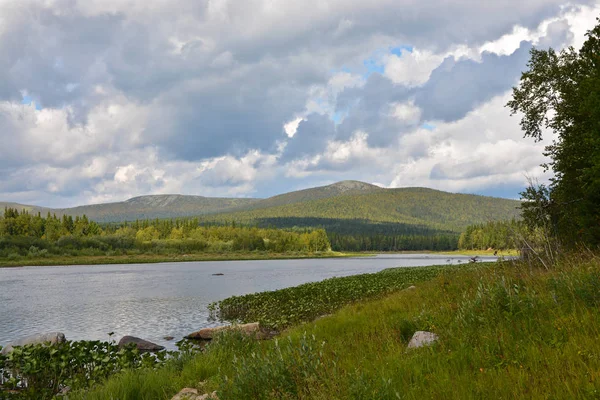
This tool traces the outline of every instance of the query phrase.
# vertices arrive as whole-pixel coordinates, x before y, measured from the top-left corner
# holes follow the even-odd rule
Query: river
[[[270,290],[274,290],[329,278],[376,272],[389,267],[400,267],[466,263],[469,257],[425,254],[395,254],[371,257],[319,259],[193,262],[145,264],[7,268],[0,268],[0,345],[4,346],[12,340],[32,334],[56,331],[64,332],[68,340],[109,340],[108,332],[113,332],[116,340],[125,335],[134,335],[173,348],[173,342],[164,341],[164,336],[173,336],[177,341],[188,333],[216,324],[208,321],[207,304],[232,296]],[[481,261],[495,261],[496,257],[486,257]]]

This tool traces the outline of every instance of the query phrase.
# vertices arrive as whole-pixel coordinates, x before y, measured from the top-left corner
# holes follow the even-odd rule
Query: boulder
[[[430,345],[437,341],[439,337],[435,333],[424,331],[416,331],[413,335],[410,341],[409,340],[408,348],[417,348]]]
[[[205,340],[209,340],[213,339],[216,335],[223,332],[230,331],[234,330],[239,331],[243,334],[249,336],[253,336],[259,339],[265,339],[269,337],[268,333],[261,330],[259,323],[255,322],[255,323],[242,324],[226,326],[222,326],[210,328],[206,328],[196,331],[184,337],[188,339]]]
[[[153,352],[157,351],[164,350],[165,347],[145,340],[143,339],[131,336],[124,336],[118,343],[119,348],[122,348],[129,344],[134,343],[140,352]]]
[[[209,394],[205,394],[199,395],[197,389],[191,388],[183,388],[179,393],[174,396],[171,400],[218,400],[217,396],[216,391]]]
[[[407,286],[406,290],[415,290],[416,288],[416,286],[412,285],[408,287]]]
[[[37,344],[48,343],[52,345],[63,343],[66,341],[64,333],[58,332],[51,332],[51,333],[31,335],[17,340],[10,343],[2,349],[2,354],[5,355],[11,352],[15,346],[21,346]]]
[[[198,390],[197,389],[189,388],[183,388],[179,393],[174,396],[171,400],[197,400],[199,396],[198,394]]]

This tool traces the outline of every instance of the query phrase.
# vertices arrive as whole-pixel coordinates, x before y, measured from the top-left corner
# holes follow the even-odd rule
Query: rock
[[[178,394],[174,396],[171,400],[219,400],[215,391],[209,394],[205,394],[199,395],[197,389],[191,388],[183,388]]]
[[[409,340],[408,348],[417,348],[430,345],[437,341],[439,337],[435,333],[424,331],[416,331],[413,335],[410,341]]]
[[[166,336],[162,338],[165,339],[163,340],[170,341],[174,339],[174,337],[172,336]]]
[[[185,336],[185,338],[190,339],[209,340],[213,339],[216,335],[223,332],[235,330],[240,332],[248,336],[254,336],[259,339],[265,339],[269,337],[269,333],[263,332],[260,328],[259,323],[255,322],[256,323],[243,324],[227,326],[223,326],[211,328],[205,328],[198,331]]]
[[[12,352],[13,348],[17,346],[22,346],[36,344],[48,343],[53,345],[65,342],[65,337],[64,333],[58,332],[51,332],[53,333],[39,334],[31,335],[17,340],[8,344],[7,346],[3,348],[1,353],[5,355]]]
[[[179,393],[174,396],[171,400],[197,400],[199,396],[198,395],[198,391],[197,389],[189,388],[183,388]]]
[[[408,290],[415,290],[416,288],[416,286],[412,285],[407,288],[405,289]]]
[[[118,343],[119,348],[122,348],[129,344],[134,343],[138,349],[142,352],[151,352],[163,350],[165,347],[136,337],[130,336],[124,336]]]
[[[318,316],[313,320],[315,321],[330,317],[331,316],[334,314],[325,314],[323,315]]]
[[[66,386],[62,388],[56,396],[58,397],[62,396],[66,396],[71,390],[71,388],[70,386]]]

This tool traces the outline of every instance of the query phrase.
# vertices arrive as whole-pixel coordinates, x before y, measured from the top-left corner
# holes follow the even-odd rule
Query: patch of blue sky
[[[366,69],[366,72],[362,75],[364,79],[367,79],[371,74],[376,73],[383,74],[385,70],[384,66],[378,59],[374,58],[370,58],[363,61],[363,64]]]
[[[343,110],[341,111],[337,111],[333,113],[330,117],[331,120],[338,126],[349,113],[349,110]]]
[[[435,129],[437,127],[433,124],[429,123],[423,123],[421,126],[421,128],[431,131]]]
[[[385,70],[385,66],[381,59],[387,54],[393,54],[399,57],[401,57],[403,53],[412,53],[414,49],[412,45],[402,45],[393,47],[378,49],[372,53],[371,57],[363,60],[363,67],[367,70],[361,75],[365,81],[371,74],[375,73],[384,74]],[[344,66],[339,69],[334,69],[330,71],[333,74],[340,72],[354,73],[355,72],[352,67]]]
[[[31,96],[27,95],[23,95],[23,97],[21,103],[21,104],[28,105],[32,105],[33,102],[35,105],[36,110],[41,110],[42,108],[41,104],[39,101],[35,101]]]
[[[402,46],[398,46],[390,48],[389,52],[399,57],[401,57],[403,53],[408,52],[408,53],[412,53],[414,48],[412,47],[414,46],[406,45],[400,45]]]

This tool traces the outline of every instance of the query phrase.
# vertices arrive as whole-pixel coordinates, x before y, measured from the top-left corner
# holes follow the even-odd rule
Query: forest
[[[148,220],[119,224],[100,224],[89,220],[86,216],[78,217],[64,216],[60,218],[49,214],[45,217],[7,207],[0,219],[0,258],[15,259],[22,257],[42,257],[52,255],[78,256],[139,254],[143,253],[160,254],[210,252],[214,253],[260,251],[277,252],[325,252],[332,248],[324,229],[305,229],[298,231],[241,226],[235,224],[199,226],[197,219],[179,220]]]
[[[458,240],[458,248],[462,250],[485,250],[490,248],[496,250],[516,249],[521,248],[524,237],[531,237],[532,232],[530,232],[523,220],[512,219],[505,221],[492,221],[485,223],[472,225],[466,228]]]
[[[196,218],[140,220],[131,222],[98,224],[85,216],[75,217],[64,215],[60,218],[50,214],[45,217],[6,207],[0,219],[0,257],[12,260],[24,257],[44,257],[50,255],[86,256],[140,254],[180,254],[204,252],[213,253],[264,251],[275,253],[293,252],[354,251],[456,250],[458,245],[458,233],[414,224],[370,221],[362,219],[306,218],[264,218],[242,224],[233,220],[209,220]]]
[[[381,251],[385,252],[389,251],[448,250],[454,250],[458,248],[458,233],[447,230],[440,230],[419,224],[398,223],[374,221],[363,219],[349,219],[298,217],[281,217],[277,218],[261,218],[255,221],[258,227],[273,227],[298,230],[310,228],[321,228],[326,231],[333,250],[338,251]]]

